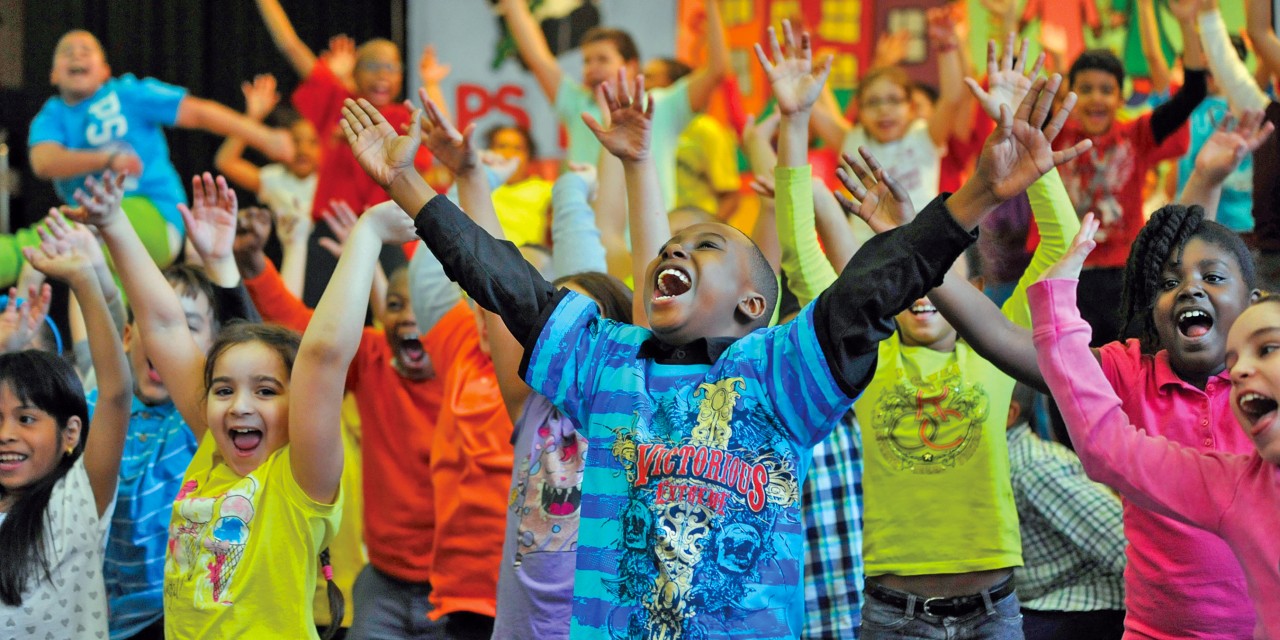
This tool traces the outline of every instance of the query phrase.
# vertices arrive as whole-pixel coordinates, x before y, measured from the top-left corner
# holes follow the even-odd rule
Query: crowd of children
[[[450,69],[426,48],[416,100],[402,102],[402,54],[391,41],[334,38],[319,56],[300,40],[278,0],[256,2],[270,36],[302,79],[284,108],[271,75],[244,82],[244,114],[152,79],[113,78],[99,42],[85,30],[66,33],[53,55],[54,95],[31,124],[31,165],[66,201],[38,225],[0,239],[0,279],[12,284],[0,310],[0,639],[306,638],[541,639],[570,638],[954,638],[959,639],[1280,638],[1280,310],[1269,265],[1279,247],[1273,74],[1280,75],[1280,46],[1267,0],[1247,0],[1247,31],[1265,83],[1255,81],[1213,0],[1168,0],[1167,12],[1183,35],[1178,88],[1141,115],[1121,118],[1127,68],[1120,56],[1059,33],[1047,59],[1011,34],[989,45],[983,76],[970,67],[955,11],[931,10],[927,26],[941,84],[933,99],[896,64],[892,34],[844,114],[826,86],[834,60],[814,57],[810,37],[784,20],[755,49],[774,112],[731,131],[704,113],[716,92],[736,93],[718,1],[706,2],[706,63],[696,69],[670,58],[644,64],[626,31],[596,27],[582,36],[583,79],[566,76],[525,0],[496,1],[514,45],[569,134],[564,170],[552,181],[537,173],[532,132],[512,122],[483,132],[454,126],[439,85]],[[211,173],[193,177],[188,199],[164,143],[163,126],[198,127],[226,136]],[[1157,95],[1167,81],[1149,0],[1138,0],[1142,42]],[[48,278],[70,290],[70,338],[51,321]],[[841,154],[834,176],[813,176],[815,143]],[[742,190],[731,151],[738,137],[754,180]],[[1015,29],[1015,3],[990,0],[999,22]],[[279,162],[261,168],[242,156],[250,145]],[[761,206],[745,223],[738,204],[753,196]],[[1049,14],[1045,3],[1028,3],[1023,20]],[[1171,165],[1167,186],[1148,177]],[[243,208],[234,185],[258,201]],[[273,228],[282,254],[267,256]]]

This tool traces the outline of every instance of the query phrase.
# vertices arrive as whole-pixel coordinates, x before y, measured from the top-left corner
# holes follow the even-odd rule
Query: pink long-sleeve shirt
[[[1076,281],[1059,279],[1037,283],[1028,290],[1039,366],[1061,410],[1077,452],[1089,476],[1117,490],[1126,499],[1126,523],[1132,505],[1210,532],[1224,541],[1244,571],[1249,597],[1258,616],[1252,637],[1280,639],[1280,499],[1280,467],[1263,461],[1254,450],[1247,455],[1197,450],[1174,442],[1151,429],[1131,424],[1114,389],[1088,347],[1091,331],[1076,309]],[[1173,583],[1172,577],[1153,576],[1145,587],[1156,592],[1170,588],[1191,589],[1194,585]],[[1161,416],[1166,429],[1178,423],[1198,422],[1195,412],[1173,412]],[[1131,545],[1154,541],[1136,541],[1130,535]],[[1181,544],[1176,539],[1162,543]]]

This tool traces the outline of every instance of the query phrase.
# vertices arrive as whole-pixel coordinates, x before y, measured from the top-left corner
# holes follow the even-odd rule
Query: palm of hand
[[[365,128],[357,134],[352,150],[362,168],[381,186],[385,188],[406,171],[413,171],[413,160],[419,144],[413,137],[397,135],[393,127],[384,121],[374,126]]]
[[[1055,168],[1052,148],[1042,131],[1021,120],[1014,120],[1010,136],[1002,140],[989,137],[978,163],[989,177],[992,192],[1003,201],[1017,196],[1042,175]]]
[[[436,127],[426,135],[425,143],[433,155],[437,159],[453,173],[459,175],[475,167],[478,162],[477,154],[468,141],[445,130],[441,127]]]
[[[651,121],[641,112],[631,108],[620,108],[610,112],[610,127],[598,135],[601,143],[611,154],[624,159],[638,159],[648,156],[651,132]]]
[[[1237,167],[1248,147],[1247,141],[1238,133],[1225,131],[1216,131],[1207,140],[1196,157],[1195,169],[1208,173],[1213,179],[1222,180]]]
[[[49,251],[36,251],[33,255],[32,263],[35,268],[50,277],[65,281],[75,274],[91,268],[89,260],[82,252],[71,249],[70,243],[60,242],[51,247]]]
[[[225,257],[226,250],[233,246],[236,233],[236,217],[234,213],[226,209],[213,206],[198,206],[192,209],[193,224],[188,233],[195,248],[202,256],[213,257]]]
[[[893,196],[887,184],[883,180],[868,190],[862,201],[857,214],[877,233],[898,227],[903,224],[914,215],[913,207],[910,203],[902,202]]]
[[[984,111],[998,118],[1000,104],[1007,105],[1011,110],[1015,110],[1032,87],[1032,79],[1017,71],[1006,69],[990,75],[989,80],[988,98],[983,101]]]
[[[812,74],[812,61],[801,59],[788,59],[776,65],[770,76],[771,86],[780,111],[784,114],[789,115],[810,107],[815,103],[821,92],[823,81]]]

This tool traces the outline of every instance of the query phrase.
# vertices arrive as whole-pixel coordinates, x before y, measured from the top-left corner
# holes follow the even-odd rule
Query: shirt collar
[[[176,412],[176,405],[170,400],[157,405],[147,405],[134,395],[132,399],[131,416],[136,416],[142,414],[146,414],[150,417],[155,417],[164,418]]]
[[[729,346],[736,342],[737,338],[729,337],[701,338],[689,343],[677,346],[664,343],[656,337],[650,337],[641,344],[636,357],[643,359],[649,359],[659,364],[703,364],[708,365],[714,363]]]
[[[1180,377],[1172,368],[1167,350],[1162,349],[1154,355],[1154,377],[1157,387],[1163,390],[1171,386],[1180,387],[1201,391]],[[1229,370],[1225,368],[1221,371],[1207,379],[1210,384],[1216,384],[1229,383]]]

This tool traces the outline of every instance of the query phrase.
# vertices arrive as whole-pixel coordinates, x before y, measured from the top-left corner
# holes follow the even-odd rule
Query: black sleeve
[[[1150,120],[1153,137],[1157,144],[1161,143],[1186,123],[1191,114],[1207,95],[1207,72],[1203,70],[1189,70],[1184,70],[1184,84],[1168,101],[1158,106],[1153,110]]]
[[[940,285],[949,267],[976,238],[976,232],[967,232],[951,217],[941,196],[931,202],[911,223],[872,238],[859,249],[834,283],[816,299],[814,313],[814,322],[819,343],[844,392],[851,397],[857,397],[875,371],[878,343],[895,331],[894,317],[933,288]]]
[[[262,318],[251,299],[242,281],[233,287],[223,287],[214,285],[215,298],[214,303],[215,315],[221,324],[225,325],[235,320],[241,320],[253,323],[262,323]]]
[[[556,290],[535,268],[526,261],[513,243],[497,240],[477,225],[460,209],[445,196],[439,195],[430,200],[416,216],[417,233],[441,263],[448,278],[458,283],[465,292],[482,307],[500,316],[513,335],[523,343],[527,353],[531,348],[547,316],[547,307],[554,305]]]

